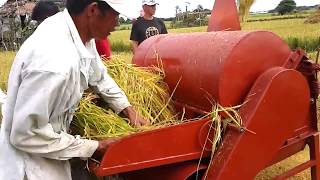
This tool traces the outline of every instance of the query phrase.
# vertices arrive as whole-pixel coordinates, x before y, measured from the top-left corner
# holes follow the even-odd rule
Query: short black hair
[[[107,11],[111,10],[112,8],[111,6],[104,1],[98,0],[67,0],[66,3],[66,8],[67,8],[70,15],[77,15],[81,14],[86,7],[90,4],[94,2],[97,2],[97,5],[99,9],[103,14]]]
[[[46,18],[55,14],[58,12],[59,12],[59,8],[54,2],[50,1],[39,1],[35,6],[33,9],[31,17],[32,20],[37,20],[35,21],[41,22],[46,19]]]

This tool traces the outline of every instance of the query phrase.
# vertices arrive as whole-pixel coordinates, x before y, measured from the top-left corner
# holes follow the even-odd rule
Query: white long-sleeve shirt
[[[91,157],[98,145],[97,141],[77,138],[67,133],[74,111],[80,100],[84,90],[91,86],[102,95],[103,99],[118,113],[130,105],[124,93],[107,73],[107,71],[101,61],[95,47],[94,40],[83,45],[77,30],[68,11],[65,10],[45,20],[22,46],[15,58],[9,77],[7,102],[2,124],[0,136],[0,180],[22,180],[26,178],[30,180],[71,180],[71,175],[68,160],[73,157]]]

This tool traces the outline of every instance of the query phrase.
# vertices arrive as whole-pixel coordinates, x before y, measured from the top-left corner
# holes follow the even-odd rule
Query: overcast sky
[[[185,11],[187,3],[185,2],[189,2],[188,9],[194,9],[200,4],[205,8],[212,9],[214,2],[214,0],[158,0],[159,4],[157,8],[156,17],[160,17],[164,18],[169,17],[174,17],[175,15],[175,8],[178,4],[182,11]],[[252,12],[263,11],[265,11],[273,9],[278,5],[281,0],[256,0],[251,9]],[[128,16],[138,16],[139,12],[142,8],[140,3],[136,3],[142,1],[140,0],[134,0],[133,3],[129,9],[131,9],[127,12],[131,15]],[[302,6],[306,5],[310,6],[313,5],[320,4],[320,0],[295,0],[297,6]]]

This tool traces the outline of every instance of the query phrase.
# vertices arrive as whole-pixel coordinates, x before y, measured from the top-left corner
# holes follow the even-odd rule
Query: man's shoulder
[[[133,22],[133,26],[135,24],[139,24],[144,23],[144,18],[142,17],[138,17],[134,23]]]
[[[161,18],[154,17],[154,20],[158,22],[164,23],[163,19]]]
[[[18,52],[16,57],[28,70],[33,71],[44,71],[56,73],[61,74],[65,74],[69,72],[71,68],[74,68],[77,64],[77,60],[79,56],[76,49],[72,44],[72,42],[66,39],[64,40],[56,40],[50,37],[51,38],[44,39],[45,37],[35,34],[24,43]]]

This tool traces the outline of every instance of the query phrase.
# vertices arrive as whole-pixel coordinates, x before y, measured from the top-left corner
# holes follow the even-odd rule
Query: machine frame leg
[[[310,138],[311,141],[309,142],[310,154],[310,162],[311,160],[315,161],[315,164],[312,168],[311,166],[311,176],[312,180],[320,180],[320,136],[319,132],[315,134]]]
[[[310,160],[293,168],[286,172],[274,178],[276,180],[283,180],[293,176],[309,168],[311,168],[311,176],[312,180],[320,180],[320,133],[318,132],[316,132],[307,139],[307,142],[309,146],[309,150]]]

